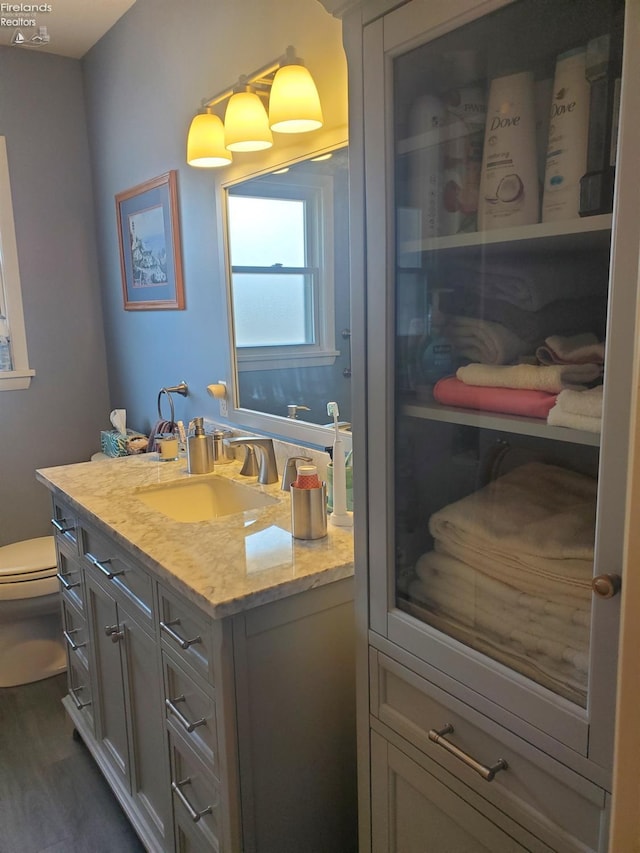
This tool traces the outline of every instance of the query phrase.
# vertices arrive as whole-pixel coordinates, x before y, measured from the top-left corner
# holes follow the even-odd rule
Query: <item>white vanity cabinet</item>
[[[633,555],[624,552],[638,307],[638,74],[640,4],[581,0],[412,0],[403,4],[371,1],[352,5],[344,16],[345,45],[350,67],[353,268],[354,306],[362,321],[354,329],[354,363],[362,381],[356,406],[366,430],[353,450],[367,476],[357,484],[356,555],[362,637],[367,629],[368,653],[360,651],[360,713],[361,850],[446,852],[497,850],[607,851],[611,800],[620,605]],[[501,138],[462,120],[456,109],[485,110],[492,80],[527,71],[544,106],[538,113],[537,167],[543,180],[551,102],[563,93],[552,84],[558,55],[610,34],[612,54],[621,53],[622,73],[611,60],[613,110],[605,131],[617,159],[614,201],[590,214],[553,221],[483,227],[473,213],[478,200],[464,194],[485,169],[486,145],[501,150]],[[498,394],[443,400],[437,377],[468,362],[494,366],[533,357],[547,338],[581,333],[605,343],[601,424],[574,419],[572,428],[547,422],[547,413],[491,409]],[[517,334],[519,341],[509,358],[492,323]],[[496,193],[494,211],[510,199]],[[441,199],[433,222],[433,194]],[[499,114],[510,115],[506,95]],[[428,338],[429,307],[434,330]]]
[[[189,588],[177,589],[166,572],[159,577],[104,527],[55,496],[54,512],[65,635],[67,643],[69,693],[62,702],[76,727],[148,850],[188,853],[324,853],[328,850],[355,853],[357,847],[353,595],[353,577],[347,577],[216,619],[189,597]]]

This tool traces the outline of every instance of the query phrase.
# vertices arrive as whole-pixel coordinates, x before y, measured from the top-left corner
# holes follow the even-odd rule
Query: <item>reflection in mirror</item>
[[[350,422],[350,326],[348,246],[348,154],[346,146],[262,176],[226,187],[230,297],[237,408],[318,424],[328,424],[327,401],[338,401],[341,421]]]

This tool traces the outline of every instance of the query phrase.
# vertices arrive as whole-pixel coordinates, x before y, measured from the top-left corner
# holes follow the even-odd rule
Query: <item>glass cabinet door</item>
[[[385,45],[392,134],[387,160],[392,165],[393,247],[391,263],[394,367],[391,537],[394,543],[388,605],[400,627],[387,635],[403,645],[411,626],[437,641],[445,656],[435,663],[455,679],[455,655],[482,661],[494,684],[510,681],[520,692],[511,709],[524,716],[528,701],[564,709],[566,731],[593,711],[589,680],[596,677],[593,576],[613,569],[597,558],[606,541],[620,535],[621,516],[600,528],[605,489],[624,489],[625,462],[614,435],[629,414],[616,403],[617,422],[602,428],[614,364],[609,364],[610,270],[624,3],[613,0],[516,0],[454,29],[441,24],[430,39],[406,50]],[[603,610],[607,636],[613,642],[609,611]],[[576,749],[588,752],[586,728]],[[615,578],[601,581],[617,592]],[[508,690],[498,701],[509,704]]]

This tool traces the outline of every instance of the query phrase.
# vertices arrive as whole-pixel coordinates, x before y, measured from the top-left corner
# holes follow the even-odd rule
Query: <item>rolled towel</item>
[[[437,381],[433,391],[434,399],[440,404],[500,413],[547,419],[550,410],[556,402],[556,395],[542,391],[523,389],[501,388],[468,385],[454,377],[446,377]]]
[[[540,366],[527,364],[509,365],[487,365],[474,363],[459,368],[456,373],[457,378],[469,385],[537,390],[555,394],[566,389],[584,389],[602,376],[602,366],[589,364],[581,365],[558,365]]]
[[[461,286],[481,292],[487,299],[501,299],[528,311],[537,311],[558,299],[570,299],[581,300],[587,295],[605,293],[608,274],[605,264],[594,264],[591,258],[577,261],[572,257],[571,263],[564,266],[557,264],[551,270],[545,257],[532,255],[526,256],[519,255],[494,262],[484,260],[480,263],[459,262],[452,264],[447,273],[448,286]]]
[[[599,341],[598,336],[588,332],[567,337],[555,334],[545,339],[545,343],[536,350],[536,356],[539,362],[544,365],[555,364],[604,364],[604,342]]]
[[[473,317],[451,316],[446,318],[444,333],[451,342],[458,355],[475,362],[490,364],[507,364],[513,362],[521,356],[531,351],[531,346],[516,335],[502,324],[480,319]]]

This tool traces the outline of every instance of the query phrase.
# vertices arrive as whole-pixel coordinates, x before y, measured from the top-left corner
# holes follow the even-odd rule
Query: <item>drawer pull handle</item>
[[[81,701],[76,694],[85,689],[81,686],[76,688],[69,688],[69,692],[78,710],[79,710],[92,704],[90,701],[86,702]]]
[[[75,651],[80,648],[86,646],[86,643],[77,644],[74,640],[71,635],[77,633],[79,629],[75,629],[69,632],[64,629],[63,634],[65,640],[71,649]]]
[[[180,619],[176,619],[167,623],[162,621],[160,623],[161,630],[165,631],[184,651],[194,644],[201,643],[202,639],[199,635],[192,639],[186,640],[173,630],[171,626],[180,625]]]
[[[181,789],[184,786],[191,783],[190,777],[188,777],[177,783],[174,781],[171,782],[171,787],[173,791],[184,806],[193,822],[196,823],[204,816],[212,813],[213,807],[209,806],[199,812],[195,810]]]
[[[67,525],[65,519],[52,518],[51,523],[58,532],[63,535],[71,532],[75,531],[75,525]]]
[[[57,572],[57,578],[64,588],[65,590],[69,590],[76,587],[80,586],[80,581],[75,583],[71,583],[61,574]]]
[[[111,571],[105,564],[112,562],[110,558],[100,561],[87,551],[86,556],[90,563],[100,570],[107,578],[111,580],[120,575],[124,574],[123,570],[115,572]]]
[[[196,728],[207,723],[205,718],[190,722],[180,711],[176,706],[176,703],[185,701],[185,695],[181,695],[173,699],[165,698],[165,705],[189,734]]]
[[[480,775],[485,781],[490,782],[493,780],[497,772],[507,769],[508,765],[504,759],[499,759],[493,766],[487,766],[480,763],[446,739],[445,736],[454,732],[454,728],[451,724],[447,724],[442,728],[438,730],[431,729],[428,733],[429,740],[440,746]]]

